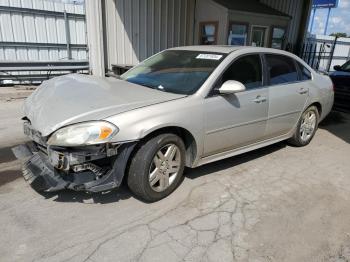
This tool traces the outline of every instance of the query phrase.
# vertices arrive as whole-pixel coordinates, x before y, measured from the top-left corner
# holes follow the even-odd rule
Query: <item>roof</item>
[[[243,11],[245,12],[256,13],[260,13],[268,15],[273,15],[277,16],[290,17],[290,16],[284,13],[270,7],[256,0],[246,0],[242,1],[232,0],[212,0],[215,2],[231,10]]]
[[[239,49],[248,48],[250,47],[246,46],[234,46],[216,45],[196,45],[192,46],[183,46],[179,47],[171,48],[171,50],[179,50],[196,51],[205,52],[222,53],[226,53],[226,54],[230,53]]]
[[[293,57],[297,57],[295,55],[289,52],[282,50],[271,48],[262,47],[246,46],[239,46],[219,45],[198,45],[194,46],[184,46],[167,49],[170,50],[180,50],[191,51],[219,53],[227,54],[240,50],[247,50],[247,51],[252,53],[259,52],[268,53],[281,54],[288,55]]]

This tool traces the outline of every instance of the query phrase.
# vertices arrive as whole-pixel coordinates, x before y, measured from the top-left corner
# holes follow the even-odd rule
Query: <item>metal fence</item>
[[[300,57],[310,65],[314,69],[328,72],[333,71],[333,67],[336,65],[341,65],[350,59],[350,38],[340,38],[328,36],[313,36],[307,38],[301,49]]]
[[[85,18],[85,11],[83,5],[66,4],[45,0],[0,0],[0,84],[15,81],[38,81],[56,75],[68,73],[74,71],[88,70],[87,53]],[[72,63],[65,63],[70,60],[78,63],[76,64],[82,66],[78,68]],[[65,62],[64,67],[59,65]],[[11,71],[9,67],[9,61],[11,64]]]

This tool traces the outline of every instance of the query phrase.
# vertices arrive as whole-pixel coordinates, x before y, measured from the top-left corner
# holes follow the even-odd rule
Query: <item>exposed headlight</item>
[[[49,138],[48,143],[49,145],[62,146],[76,146],[89,145],[103,143],[108,142],[119,130],[116,126],[108,122],[102,121],[96,121],[92,122],[87,122],[64,127],[58,130]]]

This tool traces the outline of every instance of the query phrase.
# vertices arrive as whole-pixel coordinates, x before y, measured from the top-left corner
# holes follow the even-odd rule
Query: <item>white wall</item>
[[[88,38],[89,59],[90,73],[97,76],[105,76],[105,54],[103,34],[104,27],[103,25],[102,12],[103,6],[101,1],[91,0],[87,0],[86,11],[87,30]]]

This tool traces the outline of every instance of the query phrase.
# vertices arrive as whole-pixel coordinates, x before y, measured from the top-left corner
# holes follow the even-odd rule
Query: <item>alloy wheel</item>
[[[168,144],[161,148],[155,155],[151,164],[149,172],[149,182],[152,189],[157,192],[161,192],[167,189],[175,180],[179,172],[181,164],[181,154],[180,150],[177,145],[173,144]]]
[[[300,127],[300,137],[303,142],[307,142],[312,136],[317,124],[317,119],[316,115],[314,111],[307,111],[303,116],[302,121]]]

